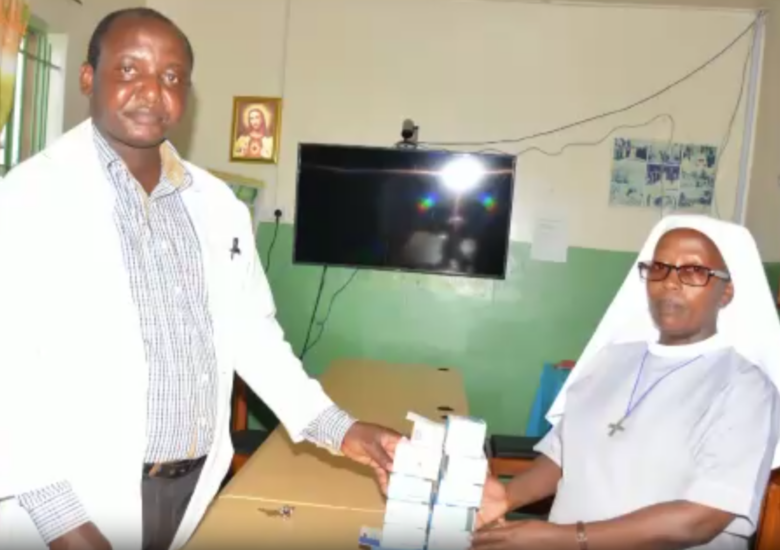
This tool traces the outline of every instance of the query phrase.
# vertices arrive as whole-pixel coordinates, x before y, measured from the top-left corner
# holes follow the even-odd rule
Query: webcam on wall
[[[419,128],[412,119],[406,119],[403,121],[401,133],[402,141],[398,143],[398,147],[412,148],[416,148],[418,144]]]

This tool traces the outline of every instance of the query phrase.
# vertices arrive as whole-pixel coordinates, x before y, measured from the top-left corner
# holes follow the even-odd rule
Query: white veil
[[[638,260],[650,260],[660,237],[670,230],[678,228],[692,228],[708,236],[718,247],[729,269],[735,288],[734,298],[730,304],[719,313],[718,331],[740,354],[764,370],[778,388],[780,388],[780,320],[755,241],[747,229],[739,225],[700,215],[672,215],[664,218],[655,226],[640,253]],[[547,420],[554,426],[565,412],[567,388],[593,366],[592,359],[601,348],[613,343],[656,339],[658,334],[649,312],[644,284],[634,264],[605,314],[547,415]],[[780,448],[775,453],[773,468],[780,467]]]

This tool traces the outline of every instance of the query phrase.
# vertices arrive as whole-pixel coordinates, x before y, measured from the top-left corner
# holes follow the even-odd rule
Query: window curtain
[[[8,120],[13,104],[18,54],[21,41],[26,31],[30,16],[29,7],[24,0],[0,0],[0,130],[4,127]]]

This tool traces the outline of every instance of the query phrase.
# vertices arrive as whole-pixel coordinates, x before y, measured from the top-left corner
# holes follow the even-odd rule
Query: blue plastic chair
[[[545,416],[550,408],[571,372],[571,368],[562,367],[552,363],[545,363],[540,377],[540,381],[531,410],[526,430],[526,437],[543,437],[552,427],[550,423],[546,420]]]

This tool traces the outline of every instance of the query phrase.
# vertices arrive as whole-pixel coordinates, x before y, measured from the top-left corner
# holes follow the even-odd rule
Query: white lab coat
[[[32,548],[43,544],[26,512],[17,505],[13,496],[64,479],[70,481],[94,522],[117,550],[140,548],[142,525],[140,484],[146,443],[146,413],[148,373],[138,315],[131,296],[116,229],[112,220],[113,188],[104,175],[94,146],[91,120],[68,132],[42,153],[15,168],[0,184],[0,548]],[[296,442],[307,425],[332,403],[317,382],[307,376],[276,323],[273,298],[257,256],[249,214],[225,184],[204,171],[187,163],[195,182],[181,193],[201,243],[212,318],[219,375],[217,426],[214,444],[172,548],[177,550],[191,537],[229,468],[233,452],[229,431],[230,401],[234,372],[238,373],[275,413]],[[237,237],[241,253],[231,258],[230,248]]]

